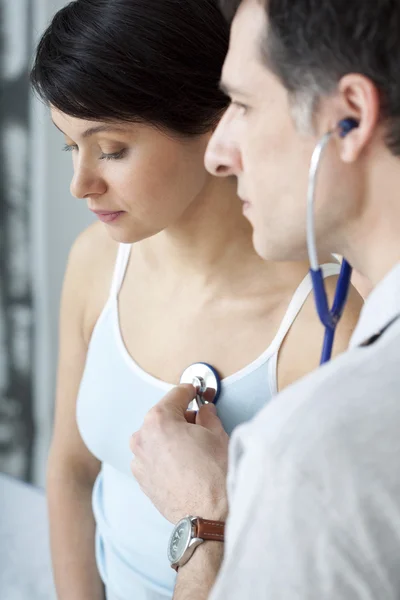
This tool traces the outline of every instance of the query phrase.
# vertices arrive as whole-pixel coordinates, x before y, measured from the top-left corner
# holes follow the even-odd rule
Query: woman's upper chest
[[[142,283],[127,277],[119,294],[118,307],[118,317],[121,335],[128,353],[142,369],[161,380],[173,383],[179,382],[180,375],[188,364],[201,361],[211,363],[224,378],[237,372],[259,357],[271,343],[278,329],[290,298],[279,291],[266,295],[262,289],[249,291],[221,288],[217,291],[207,290],[197,293],[191,289],[190,282],[186,282],[179,288],[152,281]]]

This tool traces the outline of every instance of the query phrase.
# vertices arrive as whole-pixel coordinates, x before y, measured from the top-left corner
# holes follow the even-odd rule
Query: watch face
[[[169,545],[168,553],[168,557],[171,563],[175,563],[179,561],[182,556],[187,548],[191,538],[192,524],[189,518],[185,518],[180,521],[176,526],[172,534]]]

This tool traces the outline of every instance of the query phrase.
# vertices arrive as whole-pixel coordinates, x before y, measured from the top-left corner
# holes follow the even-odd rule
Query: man
[[[236,176],[245,214],[254,227],[254,245],[259,254],[270,261],[305,258],[306,197],[309,165],[314,147],[327,131],[337,131],[337,123],[349,117],[359,125],[344,138],[333,134],[323,161],[318,181],[316,227],[319,251],[342,253],[375,287],[366,304],[348,352],[284,391],[251,422],[238,428],[231,443],[228,479],[229,509],[225,546],[219,541],[205,541],[179,569],[175,600],[207,598],[216,578],[223,553],[223,564],[210,597],[214,600],[398,599],[400,595],[400,475],[398,467],[400,452],[400,109],[400,2],[396,0],[242,0],[220,0],[228,18],[233,17],[230,48],[223,71],[222,84],[232,101],[211,141],[205,161],[210,171],[223,176]],[[223,483],[226,443],[214,408],[201,408],[196,426],[185,422],[185,410],[194,393],[190,386],[176,388],[148,416],[141,431],[132,437],[133,474],[164,516],[175,523],[188,513],[214,521],[226,520],[227,507]]]

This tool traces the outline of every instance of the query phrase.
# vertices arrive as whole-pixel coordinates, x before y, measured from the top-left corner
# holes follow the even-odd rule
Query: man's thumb
[[[166,409],[170,410],[175,411],[180,414],[184,415],[187,410],[190,403],[195,397],[195,390],[193,386],[189,384],[182,384],[175,387],[161,400],[160,404]]]

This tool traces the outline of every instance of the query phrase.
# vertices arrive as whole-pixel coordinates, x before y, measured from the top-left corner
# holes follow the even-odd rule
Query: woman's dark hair
[[[218,84],[229,41],[229,28],[218,8],[216,0],[74,0],[56,14],[39,43],[31,76],[31,81],[40,98],[65,114],[86,120],[111,121],[146,122],[185,136],[202,134],[210,130],[217,122],[228,103],[226,96],[219,90]]]
[[[381,96],[382,119],[387,122],[387,145],[395,155],[400,155],[400,0],[258,0],[265,8],[268,22],[264,37],[261,41],[263,54],[267,66],[275,72],[291,95],[295,103],[300,98],[314,97],[316,102],[321,95],[332,93],[343,76],[350,73],[359,73],[369,78],[375,85]],[[218,0],[227,21],[232,20],[242,0]]]
[[[222,12],[226,20],[231,23],[238,9],[242,2],[242,0],[219,0],[219,5]]]

